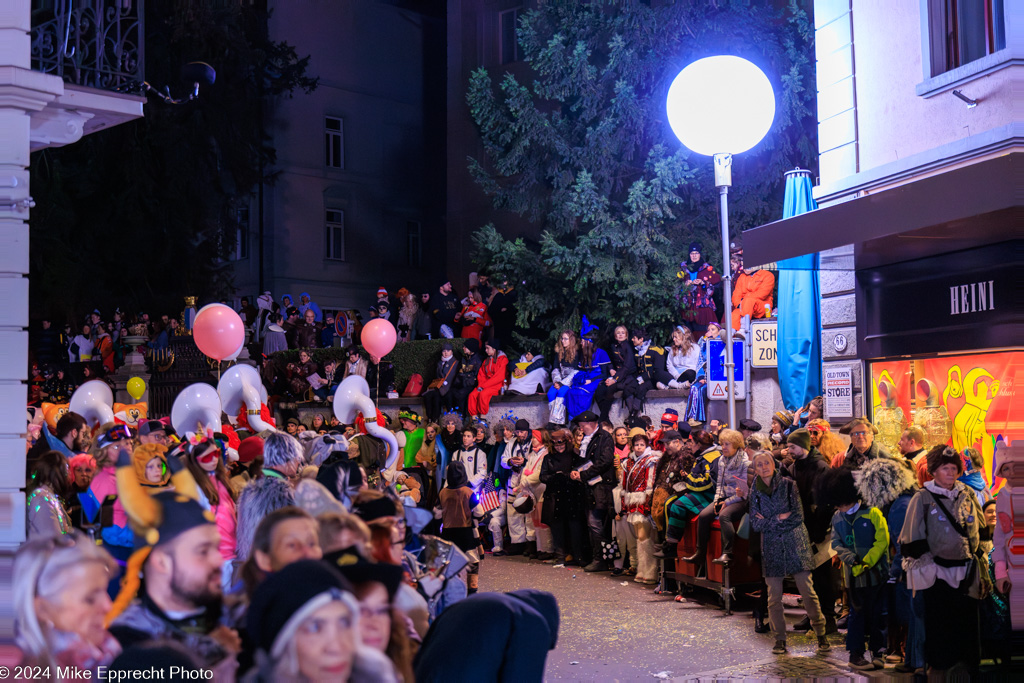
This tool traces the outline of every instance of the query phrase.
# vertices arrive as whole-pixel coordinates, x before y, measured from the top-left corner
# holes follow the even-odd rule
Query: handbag
[[[423,378],[421,374],[415,373],[410,378],[403,393],[403,397],[417,397],[422,393],[423,387]]]
[[[750,526],[749,513],[744,513],[744,514],[737,528],[736,533],[739,538],[745,539],[749,539],[750,535]]]
[[[622,556],[617,541],[613,538],[610,542],[602,540],[600,543],[601,559],[605,561],[612,561]]]
[[[549,407],[549,421],[554,424],[563,425],[566,423],[566,408],[564,398],[558,397],[550,402]]]

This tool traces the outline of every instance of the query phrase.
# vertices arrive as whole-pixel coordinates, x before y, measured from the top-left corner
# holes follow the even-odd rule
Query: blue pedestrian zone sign
[[[725,400],[727,396],[727,377],[725,369],[725,342],[721,340],[710,340],[708,346],[707,395],[710,400]],[[740,340],[734,340],[733,345],[734,379],[734,395],[738,398],[743,398],[745,394],[744,375],[744,342]]]

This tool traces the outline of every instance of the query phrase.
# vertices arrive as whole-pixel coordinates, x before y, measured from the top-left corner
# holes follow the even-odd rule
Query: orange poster
[[[877,419],[879,408],[884,409],[891,383],[897,394],[896,401],[910,421],[921,425],[933,440],[928,446],[946,442],[961,453],[967,448],[975,448],[983,455],[983,475],[989,484],[993,483],[993,458],[996,440],[1003,437],[1008,443],[1024,438],[1024,394],[1015,389],[1024,379],[1024,351],[1009,351],[871,363],[871,376],[874,401],[873,419]],[[897,380],[905,376],[910,389],[907,408],[900,395],[902,384]],[[1000,478],[993,487],[993,492],[1003,484]]]

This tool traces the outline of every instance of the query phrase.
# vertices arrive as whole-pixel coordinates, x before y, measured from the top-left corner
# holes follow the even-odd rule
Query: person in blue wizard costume
[[[585,314],[582,318],[581,333],[581,350],[577,362],[577,372],[565,395],[566,415],[570,423],[580,414],[589,410],[593,402],[594,395],[601,382],[610,377],[611,360],[607,353],[596,345],[596,340],[599,330],[597,326],[590,323]]]

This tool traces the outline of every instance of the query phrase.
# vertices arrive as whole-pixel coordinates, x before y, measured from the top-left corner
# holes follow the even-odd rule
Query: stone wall
[[[857,353],[855,274],[852,268],[853,245],[847,246],[822,253],[822,263],[851,263],[851,268],[842,270],[819,270],[822,332],[821,342],[823,373],[827,368],[848,366],[852,368],[853,391],[853,409],[855,418],[863,415],[863,392],[862,365]],[[845,337],[846,347],[838,350],[835,343],[837,335]],[[842,425],[848,420],[844,417],[838,417],[834,420],[826,415],[835,424]]]

